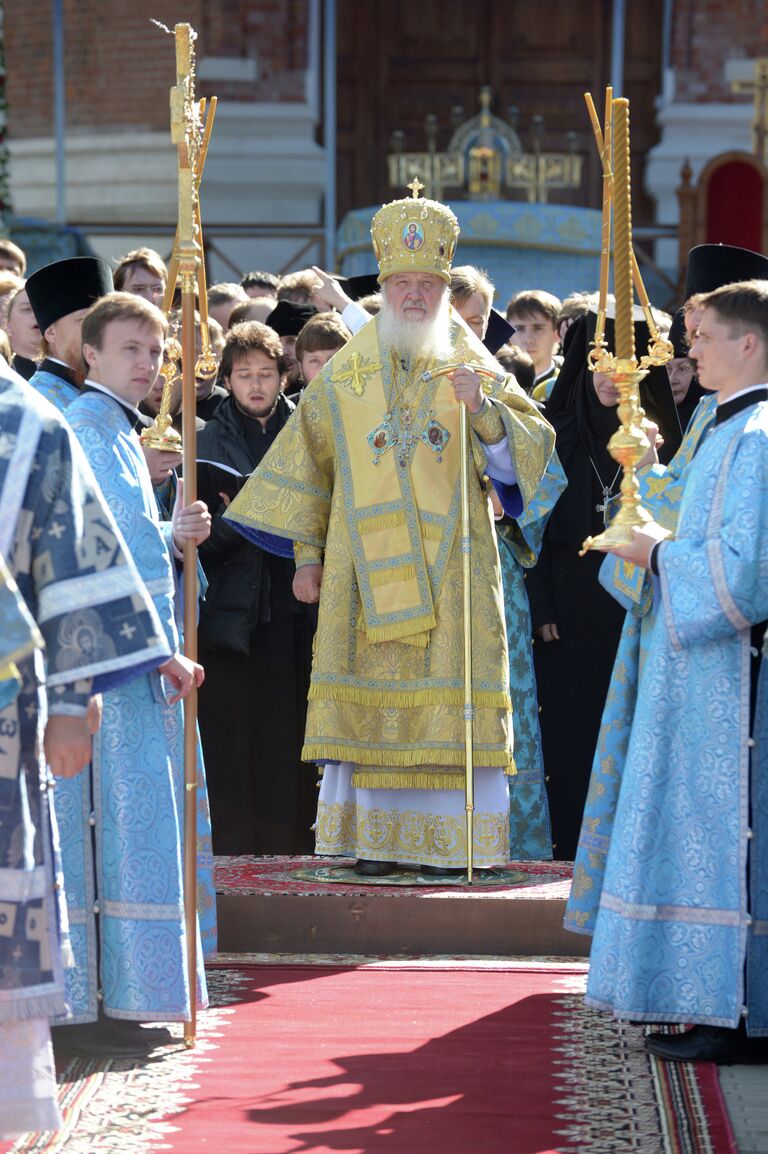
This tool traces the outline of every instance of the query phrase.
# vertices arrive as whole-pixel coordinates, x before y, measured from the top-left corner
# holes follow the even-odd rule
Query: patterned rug
[[[262,857],[232,856],[215,858],[215,881],[217,894],[226,894],[271,896],[282,894],[335,894],[339,896],[386,893],[394,887],[403,895],[433,895],[450,891],[451,895],[471,897],[477,890],[502,892],[514,890],[516,899],[567,898],[572,877],[572,864],[563,862],[516,862],[504,869],[495,869],[486,874],[475,873],[472,886],[468,885],[466,876],[436,880],[424,877],[417,869],[399,868],[397,874],[381,878],[366,878],[353,873],[353,859],[334,859],[311,857]]]
[[[341,965],[333,959],[315,958],[313,964],[252,964],[250,959],[209,968],[213,1009],[200,1015],[197,1047],[187,1051],[180,1043],[149,1063],[71,1061],[60,1074],[65,1130],[58,1135],[31,1135],[11,1146],[13,1154],[200,1154],[204,1151],[250,1154],[462,1154],[475,1149],[483,1154],[732,1154],[735,1149],[714,1066],[659,1064],[645,1052],[642,1029],[620,1024],[584,1008],[585,965],[558,961],[372,961]]]

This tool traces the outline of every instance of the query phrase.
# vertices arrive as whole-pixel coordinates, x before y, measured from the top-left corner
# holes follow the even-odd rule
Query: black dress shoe
[[[51,1030],[54,1053],[59,1056],[71,1056],[89,1058],[128,1058],[147,1059],[158,1044],[150,1039],[145,1041],[134,1034],[123,1034],[100,1021],[94,1023],[55,1027]]]
[[[435,877],[459,877],[465,874],[466,870],[460,867],[450,867],[438,865],[421,865],[420,870],[424,876]]]
[[[707,1061],[719,1064],[744,1063],[768,1063],[768,1038],[750,1038],[742,1028],[736,1029],[698,1025],[681,1034],[670,1034],[652,1033],[646,1037],[646,1046],[649,1052],[665,1060],[690,1062]]]
[[[124,1037],[133,1038],[152,1046],[162,1046],[171,1044],[178,1040],[173,1035],[167,1027],[150,1024],[144,1024],[138,1021],[117,1019],[108,1019],[111,1030]]]
[[[362,876],[377,877],[381,877],[391,875],[397,871],[397,867],[396,863],[365,859],[358,859],[353,868],[355,873]]]

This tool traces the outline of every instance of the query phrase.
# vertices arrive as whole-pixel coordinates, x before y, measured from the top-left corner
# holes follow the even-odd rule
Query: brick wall
[[[753,0],[675,0],[671,65],[675,69],[676,99],[681,102],[714,103],[745,102],[748,98],[743,94],[733,94],[724,75],[724,62],[729,59],[752,58],[768,55],[768,6]]]
[[[288,102],[301,102],[305,99],[304,74],[308,61],[308,0],[209,0],[204,5],[204,24],[201,30],[201,51],[213,56],[237,56],[256,59],[258,67],[258,76],[254,84],[230,84],[220,81],[200,86],[203,93],[208,89],[222,99]]]
[[[64,0],[66,122],[68,134],[101,129],[163,131],[168,130],[168,93],[175,80],[174,41],[150,22],[152,17],[172,28],[176,22],[187,21],[198,31],[197,55],[256,57],[259,66],[256,83],[200,83],[198,93],[214,92],[222,99],[252,101],[303,101],[304,93],[303,73],[307,63],[308,0]],[[5,7],[5,28],[10,137],[17,139],[52,135],[53,37],[51,7],[16,0]]]

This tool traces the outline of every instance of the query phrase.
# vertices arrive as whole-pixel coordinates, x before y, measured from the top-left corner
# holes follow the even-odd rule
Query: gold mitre
[[[380,267],[379,284],[392,274],[413,271],[433,273],[449,284],[451,264],[460,230],[457,218],[448,207],[434,200],[419,198],[418,194],[423,185],[416,179],[409,185],[413,197],[394,201],[382,207],[373,218],[371,229],[373,249]]]

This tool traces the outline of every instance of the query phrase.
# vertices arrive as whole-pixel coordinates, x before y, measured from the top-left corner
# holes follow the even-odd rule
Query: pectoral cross
[[[611,498],[611,487],[602,486],[603,499],[603,503],[600,503],[595,506],[595,511],[602,513],[604,525],[607,525],[607,513]]]
[[[414,434],[413,427],[413,416],[409,406],[405,405],[400,407],[399,413],[401,430],[397,440],[399,447],[399,455],[398,460],[401,468],[405,468],[411,455],[412,449],[417,439]]]

